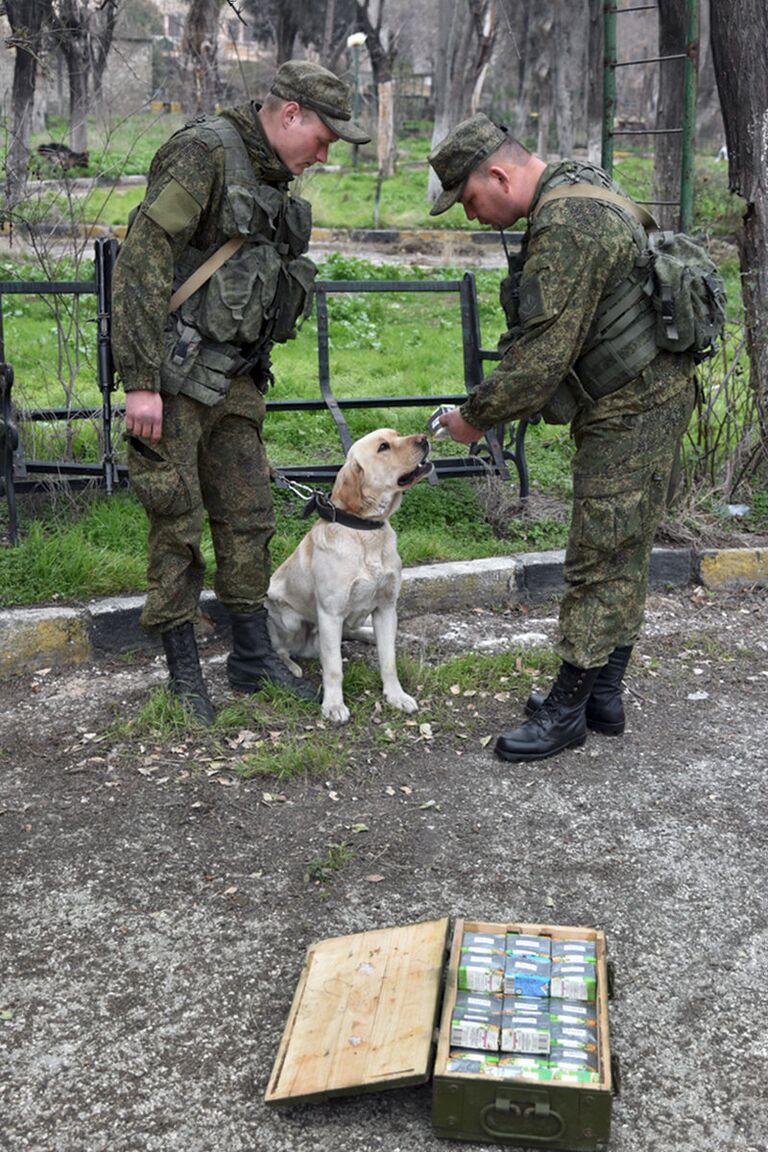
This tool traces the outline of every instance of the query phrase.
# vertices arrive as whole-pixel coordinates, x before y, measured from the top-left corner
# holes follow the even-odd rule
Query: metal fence
[[[2,456],[2,492],[8,505],[9,541],[16,543],[18,536],[16,494],[48,490],[54,482],[76,489],[98,486],[108,495],[127,482],[127,468],[116,461],[113,446],[114,421],[123,415],[123,408],[113,403],[115,384],[109,337],[111,272],[117,250],[117,240],[100,238],[95,241],[95,277],[93,281],[0,281],[0,452]],[[345,455],[353,441],[344,414],[348,409],[419,407],[461,403],[483,378],[485,362],[499,359],[498,352],[481,348],[476,284],[472,273],[465,273],[460,279],[423,281],[393,280],[357,280],[317,281],[315,298],[318,341],[319,397],[267,401],[267,412],[327,410],[333,420]],[[337,293],[455,293],[460,314],[462,337],[464,392],[409,395],[336,396],[331,383],[328,298]],[[14,371],[6,350],[3,319],[4,299],[20,295],[96,296],[97,355],[96,364],[101,407],[16,409],[13,400]],[[508,461],[515,465],[521,498],[528,494],[528,474],[524,443],[527,420],[515,424],[497,426],[462,456],[437,456],[431,482],[444,478],[493,474],[508,479]],[[26,422],[68,422],[88,419],[98,424],[100,462],[28,459],[25,455],[22,430]],[[296,481],[331,483],[341,463],[315,463],[278,466],[277,474]]]

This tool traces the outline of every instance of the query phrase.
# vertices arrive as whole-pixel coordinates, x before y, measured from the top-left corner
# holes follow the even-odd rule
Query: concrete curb
[[[0,680],[50,667],[64,667],[139,649],[159,649],[158,639],[147,635],[139,624],[143,595],[102,599],[81,606],[8,609],[0,613]],[[558,596],[563,590],[563,550],[461,562],[426,565],[405,570],[399,606],[401,619],[429,612],[444,612],[460,606],[498,608],[509,604],[539,601]],[[656,548],[652,553],[649,587],[657,589],[683,587],[696,582],[712,590],[731,590],[756,586],[768,587],[768,549],[743,549],[701,550]],[[205,630],[225,636],[228,630],[227,614],[211,592],[204,592],[201,603]]]

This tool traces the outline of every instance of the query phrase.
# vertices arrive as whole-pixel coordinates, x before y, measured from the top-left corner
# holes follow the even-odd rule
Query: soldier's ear
[[[282,107],[280,117],[281,123],[284,128],[289,128],[296,120],[300,119],[301,113],[301,108],[298,102],[294,101],[286,101]]]
[[[488,170],[489,179],[497,184],[502,191],[509,193],[511,186],[511,182],[509,174],[506,168],[501,165],[492,165]]]

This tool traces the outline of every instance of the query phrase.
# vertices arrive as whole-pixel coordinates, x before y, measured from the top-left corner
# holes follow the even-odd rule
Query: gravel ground
[[[523,697],[505,691],[457,701],[462,724],[358,755],[329,779],[237,780],[203,757],[194,734],[153,747],[113,736],[115,719],[130,716],[164,672],[151,655],[17,680],[0,687],[0,878],[3,918],[0,999],[0,1147],[18,1152],[420,1152],[451,1146],[430,1133],[430,1086],[269,1111],[262,1100],[307,945],[320,938],[447,915],[502,922],[524,921],[597,926],[605,931],[618,983],[610,1011],[612,1049],[622,1062],[622,1094],[615,1100],[610,1152],[767,1152],[766,1020],[768,975],[765,848],[768,667],[768,594],[759,591],[716,596],[690,590],[651,596],[646,633],[628,673],[627,732],[620,740],[592,735],[584,747],[535,766],[508,766],[494,759],[484,742],[519,716]],[[555,633],[554,609],[546,605],[527,611],[404,619],[402,643],[436,661],[463,649],[528,648],[527,665]],[[347,841],[351,857],[321,884],[307,879],[307,865],[330,845]],[[207,649],[207,673],[217,700],[226,698],[221,651]]]

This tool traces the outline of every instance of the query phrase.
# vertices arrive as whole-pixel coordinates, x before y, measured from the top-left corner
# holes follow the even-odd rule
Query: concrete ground
[[[591,735],[584,747],[537,765],[504,765],[488,747],[499,730],[519,721],[524,693],[505,689],[455,697],[452,723],[435,700],[423,700],[417,720],[430,726],[346,753],[342,733],[338,763],[323,776],[241,778],[231,769],[256,737],[243,731],[218,750],[194,730],[150,743],[117,728],[165,675],[152,651],[125,657],[105,644],[71,650],[78,663],[31,668],[1,683],[0,750],[0,1148],[21,1152],[426,1152],[451,1146],[430,1133],[430,1085],[277,1110],[267,1109],[263,1097],[307,946],[315,939],[443,916],[595,926],[605,931],[618,985],[610,1009],[610,1044],[622,1067],[622,1091],[614,1103],[610,1152],[767,1152],[768,883],[765,868],[768,743],[768,592],[743,581],[731,590],[685,583],[651,592],[646,627],[627,676],[627,732],[620,739]],[[469,611],[456,579],[453,606],[406,591],[401,646],[436,664],[464,651],[517,650],[531,683],[544,683],[536,663],[557,632],[553,598],[510,599],[503,611],[482,602]],[[205,648],[206,675],[217,703],[227,702],[223,644],[214,638]],[[318,880],[311,863],[342,843],[347,856]],[[349,661],[367,658],[357,645],[348,646]]]

